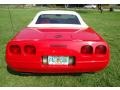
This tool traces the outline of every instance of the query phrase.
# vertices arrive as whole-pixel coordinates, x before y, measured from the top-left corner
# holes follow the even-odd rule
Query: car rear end
[[[9,67],[15,71],[22,72],[45,73],[69,73],[88,72],[96,72],[103,69],[108,65],[109,61],[109,47],[105,41],[92,41],[74,40],[33,40],[28,40],[26,41],[13,41],[9,43],[8,42],[6,53],[6,59],[8,67]]]

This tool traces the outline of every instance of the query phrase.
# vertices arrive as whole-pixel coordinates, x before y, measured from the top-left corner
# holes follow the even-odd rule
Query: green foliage
[[[105,40],[109,43],[111,50],[111,60],[109,66],[105,69],[99,72],[93,74],[87,73],[71,75],[72,74],[66,75],[52,75],[48,74],[28,76],[23,76],[15,75],[8,73],[7,68],[6,70],[5,55],[5,48],[8,41],[19,31],[24,27],[29,24],[29,23],[37,12],[40,11],[40,8],[22,9],[10,9],[12,15],[12,19],[14,26],[14,28],[10,28],[12,27],[10,22],[9,13],[7,9],[1,8],[3,9],[0,9],[0,51],[0,86],[120,86],[120,39],[120,30],[120,12],[103,12],[102,14],[96,11],[81,10],[77,10],[83,18],[85,22],[92,27],[101,35],[102,35]]]

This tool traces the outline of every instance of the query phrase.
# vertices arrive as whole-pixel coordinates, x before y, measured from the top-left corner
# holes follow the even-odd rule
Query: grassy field
[[[111,50],[111,60],[108,68],[104,69],[104,70],[97,73],[91,74],[87,73],[71,75],[42,75],[22,76],[10,74],[6,69],[5,56],[5,48],[6,44],[19,30],[27,25],[32,19],[36,13],[42,9],[37,8],[27,9],[10,9],[12,15],[12,19],[14,27],[13,29],[10,22],[10,19],[8,9],[1,8],[0,11],[0,86],[120,86],[120,39],[120,12],[103,12],[102,14],[97,11],[87,10],[88,11],[81,10],[77,10],[77,12],[79,12],[87,24],[91,26],[101,35],[102,35],[105,40],[109,43]]]

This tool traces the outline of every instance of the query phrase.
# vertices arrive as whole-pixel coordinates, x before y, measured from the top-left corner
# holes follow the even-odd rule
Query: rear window
[[[41,15],[40,15],[36,23],[37,24],[80,24],[79,19],[78,20],[77,16],[68,14],[43,14]]]

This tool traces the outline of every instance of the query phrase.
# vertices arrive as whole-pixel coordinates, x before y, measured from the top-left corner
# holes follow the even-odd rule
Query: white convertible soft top
[[[74,27],[78,28],[76,27],[80,28],[78,27],[87,28],[88,26],[83,20],[79,14],[73,11],[69,11],[59,10],[50,10],[48,11],[42,11],[38,13],[37,14],[32,21],[28,26],[29,27],[69,27],[73,28],[71,27],[76,28]],[[80,22],[80,24],[36,24],[36,22],[40,15],[42,15],[43,14],[68,14],[77,16]]]

